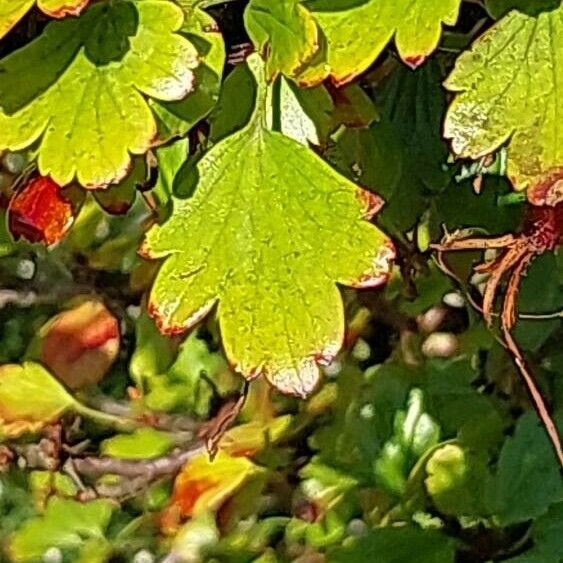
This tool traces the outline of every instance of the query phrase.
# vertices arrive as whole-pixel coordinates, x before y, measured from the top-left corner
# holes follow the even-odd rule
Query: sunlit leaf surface
[[[143,250],[146,255],[155,258],[168,257],[158,276],[151,294],[151,308],[163,332],[181,333],[203,318],[217,301],[223,341],[229,359],[246,378],[253,378],[262,374],[280,391],[306,397],[320,380],[318,364],[330,361],[340,349],[344,333],[343,309],[337,283],[359,287],[378,286],[386,281],[394,251],[385,235],[366,221],[379,208],[379,200],[342,177],[306,147],[280,134],[265,129],[258,110],[253,120],[242,130],[218,144],[198,163],[199,185],[192,199],[176,201],[172,217],[163,225],[149,232]],[[260,85],[257,106],[263,102],[266,86]],[[257,74],[262,69],[253,58]]]

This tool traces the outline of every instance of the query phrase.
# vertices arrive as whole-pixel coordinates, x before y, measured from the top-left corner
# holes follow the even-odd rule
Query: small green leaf
[[[490,484],[488,503],[497,523],[504,526],[532,519],[544,514],[551,504],[563,500],[563,484],[558,463],[544,430],[534,413],[527,413],[520,418],[513,436],[506,440],[500,455],[497,472]]]
[[[394,432],[391,438],[384,444],[381,452],[374,465],[375,473],[380,484],[395,494],[400,494],[404,491],[409,473],[416,462],[424,453],[438,443],[440,435],[440,427],[423,409],[423,392],[419,389],[412,389],[409,395],[407,405],[407,410],[396,412],[394,423]]]
[[[18,89],[0,88],[0,127],[3,131],[0,148],[22,149],[38,141],[38,164],[41,174],[51,176],[59,185],[65,185],[76,178],[85,187],[98,187],[117,182],[127,174],[133,154],[144,154],[157,138],[157,124],[146,97],[167,101],[182,99],[193,89],[194,69],[198,64],[196,48],[178,32],[182,25],[183,15],[179,7],[165,0],[147,0],[133,4],[125,0],[110,3],[96,3],[81,16],[49,24],[43,35],[1,61],[2,84],[26,84],[22,100]],[[52,61],[45,65],[45,52],[55,54]]]
[[[161,334],[158,330],[152,318],[144,311],[137,319],[135,325],[135,334],[136,342],[135,349],[131,357],[129,368],[130,373],[137,386],[143,389],[147,382],[153,377],[165,372],[170,366],[173,360],[177,345],[172,339]]]
[[[58,418],[76,404],[74,399],[56,379],[38,363],[26,362],[21,365],[11,364],[0,366],[0,436],[4,435],[10,437],[17,436],[25,432],[35,431]]]
[[[238,65],[226,78],[221,89],[219,100],[210,117],[210,140],[217,142],[238,130],[243,128],[251,118],[256,92],[256,84],[252,73],[247,65]]]
[[[101,453],[106,456],[129,459],[148,459],[160,456],[166,454],[172,447],[173,441],[169,434],[150,428],[141,428],[128,435],[118,435],[103,441],[100,446]]]
[[[322,463],[319,459],[316,457],[299,472],[302,479],[300,487],[307,498],[321,506],[323,510],[328,510],[334,507],[343,497],[347,495],[358,486],[358,481],[344,472],[335,469]]]
[[[560,118],[563,95],[563,7],[550,12],[543,12],[535,18],[514,10],[502,19],[475,42],[471,50],[465,52],[458,58],[454,70],[445,83],[446,87],[457,94],[449,109],[445,124],[445,136],[451,140],[454,152],[460,157],[478,159],[507,144],[507,173],[516,190],[527,190],[528,200],[537,205],[555,205],[562,198],[563,122]]]
[[[262,374],[282,392],[306,396],[315,388],[320,376],[318,363],[332,359],[341,347],[344,334],[344,321],[342,303],[336,283],[362,287],[379,285],[386,281],[394,252],[390,242],[379,230],[364,220],[375,212],[379,201],[339,175],[310,150],[281,134],[265,129],[260,110],[267,94],[259,58],[251,57],[258,84],[257,113],[245,128],[214,146],[198,163],[199,185],[192,199],[176,201],[173,216],[164,224],[149,231],[143,249],[146,255],[155,258],[168,257],[158,275],[150,297],[151,308],[162,331],[170,333],[182,333],[207,315],[215,303],[219,300],[218,314],[224,346],[228,357],[238,371],[250,379]]]
[[[177,357],[167,371],[153,377],[149,377],[146,382],[148,390],[145,399],[147,405],[150,409],[168,411],[176,410],[187,411],[203,417],[208,415],[212,400],[216,394],[223,396],[235,391],[240,385],[230,370],[221,354],[210,351],[206,343],[197,337],[197,333],[192,333],[181,345]]]
[[[314,17],[303,5],[301,0],[251,0],[246,9],[244,15],[245,26],[257,50],[262,53],[266,61],[266,73],[269,81],[281,73],[289,77],[296,76],[311,59],[319,48],[318,28]]]
[[[158,164],[158,177],[155,185],[151,192],[154,195],[159,207],[159,216],[163,218],[167,216],[171,201],[171,197],[174,192],[174,185],[180,171],[188,156],[189,148],[189,139],[180,139],[174,142],[158,148],[156,153]]]
[[[425,480],[426,488],[438,510],[444,514],[455,516],[477,516],[483,514],[484,487],[488,476],[485,459],[473,457],[458,445],[452,444],[447,444],[434,452],[426,464],[426,470],[428,474]]]
[[[104,532],[107,527],[115,505],[109,500],[95,500],[87,503],[83,503],[73,500],[54,497],[48,503],[45,513],[41,516],[27,521],[12,537],[7,549],[14,563],[40,560],[43,555],[50,547],[69,548],[78,548],[87,540],[92,538],[103,540]]]
[[[426,0],[369,0],[342,8],[338,1],[330,0],[313,0],[307,4],[312,11],[326,39],[326,61],[317,66],[321,69],[325,68],[335,82],[339,84],[348,82],[366,70],[381,53],[393,36],[401,58],[413,68],[419,66],[436,48],[440,39],[442,22],[451,25],[456,24],[461,0],[445,0],[438,2],[430,2]]]

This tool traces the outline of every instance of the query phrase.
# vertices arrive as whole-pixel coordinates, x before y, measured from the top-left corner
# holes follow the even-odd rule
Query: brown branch
[[[165,476],[177,473],[188,461],[206,451],[204,445],[198,444],[183,451],[179,451],[163,457],[152,459],[132,460],[119,458],[101,457],[87,457],[79,459],[72,459],[72,463],[77,473],[90,477],[96,477],[107,474],[114,474],[132,479],[142,477],[149,481]]]

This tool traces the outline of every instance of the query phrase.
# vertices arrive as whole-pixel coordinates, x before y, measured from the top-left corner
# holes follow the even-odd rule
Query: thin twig
[[[517,367],[526,384],[526,386],[531,396],[534,407],[544,426],[558,458],[560,464],[563,468],[563,450],[556,426],[549,412],[545,402],[527,366],[524,358],[509,329],[503,325],[502,328],[503,337]]]
[[[207,450],[212,460],[217,453],[219,443],[225,433],[230,427],[240,413],[247,399],[250,382],[245,380],[243,389],[238,398],[234,403],[224,405],[214,419],[203,425],[198,436],[205,440]]]

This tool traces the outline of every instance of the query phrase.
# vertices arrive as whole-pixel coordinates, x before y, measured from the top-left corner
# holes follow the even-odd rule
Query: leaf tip
[[[366,189],[359,187],[355,193],[362,206],[362,218],[368,220],[374,217],[381,209],[385,203],[381,197],[374,193]]]
[[[320,371],[318,366],[316,357],[310,357],[302,360],[294,366],[282,367],[278,369],[266,369],[265,375],[269,382],[281,393],[285,395],[294,396],[305,400],[314,390],[317,386],[320,380]]]
[[[55,8],[51,9],[45,6],[43,2],[39,2],[40,10],[49,17],[60,19],[70,16],[78,16],[88,3],[90,0],[80,0],[78,1],[71,1],[66,3],[62,2]]]
[[[425,62],[427,58],[427,56],[423,54],[419,54],[421,55],[413,55],[405,56],[403,59],[406,64],[413,70],[415,70]]]

